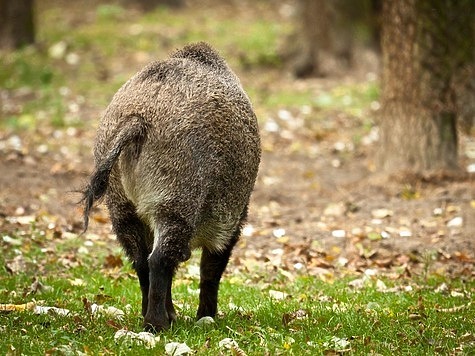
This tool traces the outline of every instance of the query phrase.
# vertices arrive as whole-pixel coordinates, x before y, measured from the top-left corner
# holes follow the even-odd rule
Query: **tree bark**
[[[161,5],[176,8],[182,7],[184,4],[184,0],[132,0],[132,2],[134,2],[144,11],[151,11],[155,9],[157,7]]]
[[[344,71],[353,66],[353,54],[356,41],[356,29],[363,24],[371,34],[370,36],[375,37],[379,36],[379,12],[380,0],[299,0],[296,1],[297,11],[295,18],[295,32],[289,37],[284,50],[284,55],[293,59],[292,70],[297,77],[320,77]]]
[[[33,0],[0,0],[0,48],[9,50],[13,49],[17,49],[25,45],[33,44],[35,40],[33,8]]]
[[[328,50],[330,40],[329,36],[330,24],[330,20],[328,3],[324,0],[299,0],[297,3],[296,32],[288,41],[287,47],[295,47],[290,51],[295,52],[295,61],[293,67],[294,74],[299,78],[312,76],[317,77],[322,76],[320,65],[322,51]]]
[[[383,2],[383,15],[382,49],[383,53],[381,129],[381,168],[387,172],[400,171],[422,172],[457,168],[457,133],[456,124],[458,113],[456,93],[454,82],[457,73],[465,67],[473,64],[473,35],[472,26],[474,6],[472,0],[400,0]]]

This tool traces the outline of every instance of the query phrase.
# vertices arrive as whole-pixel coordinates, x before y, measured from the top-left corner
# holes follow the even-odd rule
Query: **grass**
[[[220,313],[212,325],[197,326],[194,319],[198,298],[198,278],[194,272],[200,258],[195,253],[191,260],[181,267],[175,279],[173,291],[175,303],[179,311],[179,319],[169,330],[160,334],[154,352],[162,354],[168,342],[186,343],[196,354],[209,355],[228,352],[218,345],[224,338],[232,338],[243,352],[248,355],[277,354],[313,355],[344,352],[359,354],[402,354],[421,355],[438,353],[445,354],[460,352],[467,354],[475,352],[473,318],[475,307],[471,302],[475,288],[475,281],[452,280],[430,274],[423,278],[391,280],[386,278],[369,277],[360,289],[351,287],[351,282],[361,277],[357,275],[324,281],[320,278],[302,275],[291,277],[281,270],[238,270],[225,276],[220,289]],[[118,328],[141,332],[140,293],[137,279],[128,262],[122,266],[110,265],[110,260],[121,261],[120,251],[116,243],[107,244],[93,236],[78,237],[74,235],[60,237],[51,232],[31,225],[30,231],[9,237],[23,244],[10,246],[12,240],[3,238],[0,265],[11,267],[16,256],[20,256],[24,264],[16,273],[11,273],[5,268],[0,269],[0,302],[18,304],[36,301],[42,305],[68,309],[70,313],[66,316],[54,314],[37,315],[30,311],[16,311],[0,314],[0,354],[147,354],[151,352],[142,345],[132,345],[115,341],[114,336]],[[92,314],[85,306],[93,303],[118,308],[126,312],[122,319]],[[35,280],[40,282],[43,288],[33,288]],[[275,298],[272,290],[285,293]]]

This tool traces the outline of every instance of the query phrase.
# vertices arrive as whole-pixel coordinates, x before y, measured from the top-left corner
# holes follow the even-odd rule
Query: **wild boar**
[[[202,248],[198,318],[216,315],[219,283],[247,215],[248,204],[257,175],[261,151],[257,120],[251,104],[238,79],[221,56],[207,44],[202,42],[188,45],[172,54],[168,59],[151,63],[125,83],[114,96],[100,122],[94,146],[95,169],[83,194],[85,230],[88,226],[88,216],[95,202],[104,197],[110,214],[113,229],[138,275],[142,293],[142,311],[145,329],[156,331],[167,329],[176,318],[171,291],[173,275],[179,263],[188,260],[193,248]]]

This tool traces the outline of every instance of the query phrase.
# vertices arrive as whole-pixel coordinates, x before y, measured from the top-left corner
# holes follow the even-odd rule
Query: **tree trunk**
[[[296,59],[293,68],[294,73],[298,77],[322,76],[322,72],[320,66],[320,52],[328,50],[330,41],[329,37],[330,23],[329,9],[326,0],[299,0],[297,4],[298,7],[297,22],[296,46]],[[291,41],[296,40],[293,37]]]
[[[0,0],[0,49],[17,49],[25,45],[34,43],[35,38],[33,12],[33,0]]]
[[[353,65],[353,57],[356,40],[363,42],[361,38],[356,38],[357,28],[365,27],[370,33],[370,37],[379,35],[379,10],[380,0],[296,0],[297,10],[295,21],[295,33],[289,37],[284,50],[284,55],[294,59],[292,69],[296,77],[320,77],[345,71]]]
[[[176,8],[182,7],[184,4],[184,0],[133,0],[131,1],[135,3],[144,11],[151,11],[161,5]]]
[[[386,171],[409,171],[421,173],[427,171],[457,168],[457,137],[456,122],[458,114],[456,93],[454,80],[458,72],[468,65],[473,64],[473,37],[472,26],[474,6],[473,0],[399,0],[383,2],[383,15],[382,49],[383,53],[381,131],[382,144],[381,155],[381,167]]]

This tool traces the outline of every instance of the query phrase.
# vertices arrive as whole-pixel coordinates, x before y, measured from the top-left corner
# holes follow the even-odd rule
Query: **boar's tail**
[[[100,162],[96,162],[96,169],[90,178],[89,183],[82,193],[83,195],[81,203],[84,203],[83,217],[84,219],[84,232],[88,229],[89,215],[94,203],[104,197],[108,187],[110,174],[122,151],[128,146],[132,148],[133,157],[138,157],[140,153],[142,146],[145,141],[147,136],[148,126],[142,117],[134,116],[129,118],[125,125],[121,129],[113,142],[112,147],[105,155]]]

